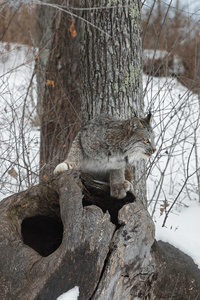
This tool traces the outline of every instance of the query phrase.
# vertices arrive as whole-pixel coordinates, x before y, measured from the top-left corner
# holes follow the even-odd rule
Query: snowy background
[[[154,130],[156,137],[157,152],[148,164],[147,195],[149,203],[149,211],[152,216],[156,226],[156,239],[165,241],[170,243],[192,257],[200,269],[200,240],[199,236],[200,228],[200,200],[199,196],[200,160],[200,126],[199,122],[200,106],[199,97],[180,84],[175,78],[167,77],[158,78],[143,75],[143,85],[145,93],[145,104],[147,109],[151,109],[154,116]]]
[[[199,118],[200,110],[198,97],[172,77],[164,77],[160,78],[143,75],[143,83],[146,111],[151,110],[154,116],[153,125],[156,137],[157,151],[148,163],[148,174],[147,185],[149,205],[149,211],[152,216],[156,226],[156,239],[165,241],[170,243],[192,257],[200,269],[200,240],[199,236],[200,228],[200,193],[198,185],[200,174],[199,168],[200,164],[200,131]],[[0,176],[0,200],[14,193],[23,190],[37,183],[38,177],[40,134],[37,122],[36,103],[36,80],[34,76],[34,60],[36,53],[34,49],[13,44],[0,43],[0,159],[1,163]],[[58,299],[77,299],[79,288],[75,287],[72,292],[72,298],[67,298],[67,293]]]
[[[37,178],[39,162],[38,152],[40,139],[39,128],[35,127],[36,104],[37,100],[36,95],[36,79],[32,78],[34,67],[34,60],[35,54],[33,49],[25,46],[4,43],[0,43],[0,158],[1,162],[0,179],[0,199],[3,197],[29,187],[37,182]]]

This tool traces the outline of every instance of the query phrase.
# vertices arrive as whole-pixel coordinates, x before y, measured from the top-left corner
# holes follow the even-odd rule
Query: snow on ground
[[[163,217],[160,217],[159,214],[156,214],[153,219],[156,225],[156,240],[161,240],[169,243],[175,246],[188,255],[193,258],[194,261],[200,269],[200,240],[199,236],[200,226],[200,204],[195,201],[190,201],[189,199],[188,203],[189,207],[185,207],[180,210],[175,210],[171,213],[168,221],[165,227],[162,227]]]
[[[74,288],[63,294],[56,299],[58,300],[78,300],[79,292],[79,287],[75,286]]]
[[[200,225],[200,208],[198,184],[199,173],[194,171],[200,167],[199,147],[200,139],[199,115],[200,110],[198,97],[183,86],[174,78],[154,78],[143,75],[143,81],[146,110],[151,109],[154,116],[153,124],[157,146],[157,152],[148,164],[147,194],[149,202],[149,209],[156,226],[156,238],[170,243],[192,257],[200,268],[200,241],[199,237]],[[34,65],[32,59],[35,53],[27,47],[12,44],[8,47],[5,43],[0,43],[0,158],[1,162],[0,177],[0,199],[25,188],[37,182],[39,155],[39,131],[34,125],[34,117],[36,113],[36,82],[35,77],[30,86]],[[163,227],[162,227],[166,214],[170,208],[170,212]],[[27,87],[31,88],[27,97]],[[29,64],[23,64],[29,60]],[[20,68],[15,68],[20,65]]]

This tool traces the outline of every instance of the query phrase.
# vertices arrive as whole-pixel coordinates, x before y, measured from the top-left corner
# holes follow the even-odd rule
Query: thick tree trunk
[[[101,113],[107,113],[123,118],[131,117],[135,112],[139,115],[143,115],[142,80],[142,55],[141,32],[140,9],[140,1],[113,1],[114,8],[107,4],[108,1],[95,0],[91,1],[87,0],[82,0],[82,7],[91,8],[84,11],[83,17],[88,21],[84,23],[84,35],[81,54],[82,70],[82,105],[83,121],[87,120]],[[92,7],[97,7],[101,9],[92,9]]]
[[[39,110],[41,122],[41,136],[40,163],[42,168],[41,173],[42,176],[49,174],[58,163],[66,158],[69,149],[76,133],[80,126],[80,118],[79,114],[81,106],[80,104],[79,81],[79,44],[81,32],[79,19],[75,19],[64,12],[54,8],[50,8],[45,6],[41,6],[40,17],[42,33],[40,49],[45,48],[41,54],[40,67],[44,73],[39,76],[40,84],[41,93],[40,94]],[[49,3],[67,5],[69,1],[49,1]],[[80,1],[74,0],[69,3],[72,6],[78,7]]]

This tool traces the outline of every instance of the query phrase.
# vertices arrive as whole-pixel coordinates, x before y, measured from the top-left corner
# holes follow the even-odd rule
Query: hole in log
[[[117,226],[117,228],[119,227],[118,218],[118,213],[121,208],[126,204],[131,203],[135,201],[135,199],[133,195],[129,193],[127,193],[127,196],[123,199],[120,200],[115,198],[112,198],[108,196],[104,198],[101,198],[96,196],[92,196],[88,197],[88,196],[83,198],[83,206],[95,205],[101,208],[104,213],[107,211],[109,212],[111,218],[111,222]]]
[[[52,217],[46,216],[38,215],[33,217],[27,218],[22,221],[21,231],[24,243],[32,248],[36,251],[42,256],[45,257],[49,255],[55,251],[62,243],[63,231],[63,225],[61,219],[57,217]]]
[[[118,222],[118,213],[121,208],[126,204],[131,203],[135,201],[135,196],[129,192],[127,194],[125,198],[121,199],[117,199],[110,196],[110,189],[108,184],[102,182],[100,183],[94,180],[92,176],[88,174],[84,173],[81,173],[81,178],[83,185],[83,192],[84,196],[83,201],[83,206],[95,205],[101,208],[104,213],[108,211],[111,217],[111,222],[115,224],[117,228],[120,226]]]

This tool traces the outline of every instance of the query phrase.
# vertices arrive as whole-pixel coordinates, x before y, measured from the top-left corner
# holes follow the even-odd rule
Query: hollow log
[[[199,299],[200,291],[200,272],[191,259],[173,247],[164,243],[154,241],[154,225],[151,218],[141,201],[129,193],[126,198],[119,200],[110,197],[109,185],[95,182],[89,175],[72,171],[68,171],[58,176],[18,194],[8,197],[0,202],[0,299],[5,300],[28,300],[56,300],[58,296],[75,286],[79,286],[80,292],[79,300],[92,300],[169,299]]]
[[[90,206],[83,208],[81,190],[78,185],[78,179],[77,174],[64,174],[56,180],[53,180],[47,183],[41,184],[26,191],[10,197],[4,200],[0,203],[1,217],[1,224],[0,228],[1,234],[0,254],[1,258],[0,267],[1,273],[1,288],[0,299],[30,299],[55,299],[61,294],[72,288],[76,285],[80,287],[82,299],[89,299],[91,296],[98,282],[106,258],[109,251],[109,245],[116,226],[110,222],[110,217],[108,213],[104,214],[100,208],[96,206]]]

